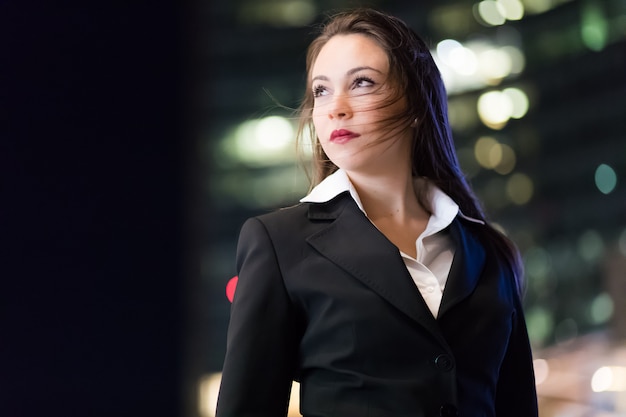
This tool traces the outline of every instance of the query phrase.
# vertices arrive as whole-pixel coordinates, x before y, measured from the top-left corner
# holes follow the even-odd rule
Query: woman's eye
[[[329,94],[326,88],[324,86],[318,85],[313,88],[313,95],[315,98]]]
[[[355,80],[353,84],[355,88],[360,87],[367,87],[375,85],[374,81],[369,78],[365,77],[360,77],[356,79]]]

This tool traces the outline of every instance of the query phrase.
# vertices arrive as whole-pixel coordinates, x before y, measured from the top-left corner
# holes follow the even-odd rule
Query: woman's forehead
[[[368,67],[376,70],[386,75],[389,69],[389,62],[387,54],[383,48],[373,39],[365,35],[359,34],[349,34],[347,35],[335,35],[322,47],[312,66],[311,77],[338,75],[344,75],[354,68],[364,68]]]

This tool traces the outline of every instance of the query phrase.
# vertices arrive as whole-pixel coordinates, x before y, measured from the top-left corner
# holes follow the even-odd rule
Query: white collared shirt
[[[437,317],[442,297],[454,256],[455,246],[450,236],[446,233],[440,233],[449,226],[457,215],[478,223],[484,222],[463,215],[460,211],[458,205],[446,194],[433,184],[429,183],[429,189],[427,194],[432,212],[424,232],[416,239],[416,249],[417,257],[414,258],[400,251],[403,260],[414,282],[434,317]],[[341,193],[348,191],[360,209],[367,216],[356,190],[343,170],[339,169],[321,182],[305,197],[300,200],[301,202],[322,203],[329,201]]]

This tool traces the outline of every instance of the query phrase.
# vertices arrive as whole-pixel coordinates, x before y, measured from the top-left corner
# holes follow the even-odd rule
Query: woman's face
[[[314,62],[311,72],[314,100],[313,121],[318,138],[326,154],[333,163],[346,171],[375,172],[408,164],[410,170],[410,148],[412,129],[405,123],[398,122],[398,116],[403,114],[406,109],[406,101],[404,97],[398,98],[396,89],[389,77],[390,68],[387,55],[375,40],[361,34],[335,35],[325,44]]]

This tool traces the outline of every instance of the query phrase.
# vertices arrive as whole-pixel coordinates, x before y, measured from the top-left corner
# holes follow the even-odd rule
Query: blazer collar
[[[420,294],[405,266],[398,249],[376,228],[359,208],[348,192],[344,192],[328,202],[309,205],[309,219],[315,221],[327,220],[329,224],[306,239],[309,244],[325,257],[369,287],[387,301],[408,316],[430,330],[441,342],[445,343],[434,318]]]
[[[470,295],[475,288],[482,274],[485,265],[486,255],[484,247],[478,240],[475,235],[469,232],[463,225],[461,220],[458,216],[450,226],[451,235],[455,243],[456,249],[455,254],[445,289],[444,290],[438,316],[440,318],[455,305]]]
[[[309,205],[308,216],[311,221],[320,221],[328,223],[325,227],[307,238],[307,242],[321,254],[369,287],[381,297],[426,328],[443,341],[437,322],[431,313],[408,272],[397,248],[368,220],[347,191],[324,203],[314,203]],[[438,316],[440,318],[454,306],[470,295],[476,286],[483,270],[486,258],[484,249],[475,236],[469,232],[461,222],[465,221],[457,217],[450,226],[451,235],[456,245],[456,251],[442,299]]]

